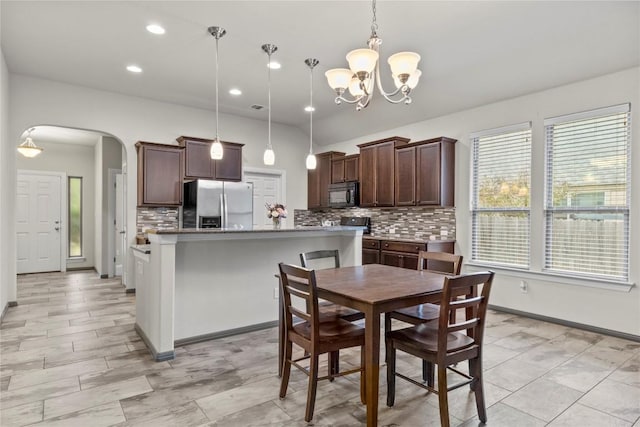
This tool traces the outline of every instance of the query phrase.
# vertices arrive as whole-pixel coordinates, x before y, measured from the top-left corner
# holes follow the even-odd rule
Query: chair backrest
[[[279,263],[281,295],[283,299],[284,317],[287,332],[293,332],[293,315],[307,322],[311,325],[311,335],[312,341],[318,338],[318,303],[315,271],[306,268],[288,264]],[[304,302],[300,304],[296,304],[296,299]],[[297,307],[306,307],[305,311]]]
[[[418,270],[425,270],[456,275],[460,274],[463,259],[462,255],[451,254],[451,253],[440,252],[420,251],[418,257]]]
[[[442,354],[446,353],[448,334],[466,329],[468,337],[472,337],[476,346],[482,345],[487,306],[494,275],[493,271],[488,271],[445,278],[440,309],[438,343],[438,352]],[[459,309],[465,309],[464,319],[450,324],[451,312]],[[482,286],[481,294],[477,293],[480,286]]]
[[[319,250],[317,251],[313,251],[302,253],[301,252],[300,257],[301,265],[306,268],[311,268],[309,261],[314,260],[333,258],[334,260],[334,268],[340,268],[339,250]]]

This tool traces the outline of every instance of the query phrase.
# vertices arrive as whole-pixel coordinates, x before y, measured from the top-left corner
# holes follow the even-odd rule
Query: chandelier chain
[[[377,29],[378,29],[376,13],[376,0],[372,0],[372,7],[373,15],[371,27],[371,34],[373,37],[377,37]]]

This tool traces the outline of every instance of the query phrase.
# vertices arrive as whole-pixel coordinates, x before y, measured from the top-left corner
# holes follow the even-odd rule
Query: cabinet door
[[[344,162],[344,181],[359,181],[359,155],[353,155],[351,156],[346,156]]]
[[[345,182],[345,159],[338,159],[336,160],[332,160],[331,169],[331,183],[340,183]]]
[[[320,206],[319,180],[318,166],[316,169],[308,170],[308,209],[319,208]]]
[[[199,141],[192,141],[188,140],[184,142],[185,148],[185,178],[190,179],[214,179],[214,165],[210,157],[210,143]]]
[[[328,207],[329,205],[328,187],[331,182],[331,173],[332,159],[330,154],[328,155],[324,155],[318,156],[317,169],[319,174],[318,177],[319,189],[320,207]]]
[[[376,173],[375,177],[376,197],[375,206],[394,206],[394,195],[395,187],[394,183],[395,175],[394,171],[395,153],[394,142],[387,142],[376,146]]]
[[[363,265],[368,264],[379,264],[380,262],[380,254],[379,250],[375,249],[376,250],[370,249],[362,249],[362,263]]]
[[[139,205],[173,206],[180,205],[182,201],[183,151],[180,147],[164,146],[155,145],[142,145],[139,153],[138,188],[138,201]]]
[[[440,205],[441,201],[440,194],[440,181],[441,169],[440,170],[441,161],[440,163],[441,143],[424,144],[417,148],[417,205]]]
[[[214,174],[215,179],[219,180],[236,181],[242,181],[242,145],[234,145],[223,142],[223,158],[220,160],[213,160],[215,173]]]
[[[371,146],[369,147],[364,147],[360,149],[360,206],[367,207],[375,206],[376,200],[376,146]]]
[[[415,205],[415,181],[416,165],[415,146],[408,148],[404,148],[396,149],[395,154],[395,202],[396,206],[402,206]]]

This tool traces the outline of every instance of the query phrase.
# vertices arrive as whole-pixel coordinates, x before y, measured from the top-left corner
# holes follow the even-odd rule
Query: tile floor
[[[273,329],[180,347],[175,360],[155,363],[134,330],[135,296],[126,294],[118,279],[98,279],[93,271],[27,275],[18,277],[18,306],[9,309],[2,323],[0,333],[0,426],[33,426],[305,426],[306,377],[295,369],[287,396],[283,401],[278,398],[277,357],[277,333]],[[520,427],[529,426],[640,426],[640,343],[615,338],[512,315],[492,311],[486,331],[485,386],[490,426]],[[313,426],[359,426],[365,421],[365,411],[359,400],[358,375],[320,383]],[[392,409],[385,406],[386,392],[382,367],[379,420],[381,426],[439,426],[437,398],[398,378],[396,404]],[[450,393],[451,424],[457,426],[478,426],[473,397],[466,386]],[[399,357],[397,368],[419,374],[419,361],[409,357]],[[359,363],[358,350],[344,353],[341,359],[345,365]]]

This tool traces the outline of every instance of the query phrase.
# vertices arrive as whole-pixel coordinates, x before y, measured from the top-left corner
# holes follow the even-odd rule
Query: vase
[[[281,220],[278,216],[278,218],[272,218],[273,224],[273,229],[280,229],[281,227]]]

